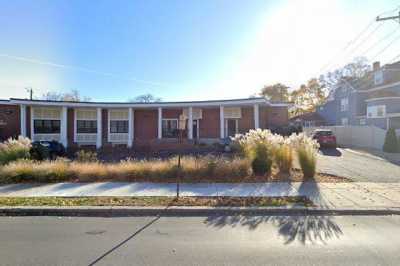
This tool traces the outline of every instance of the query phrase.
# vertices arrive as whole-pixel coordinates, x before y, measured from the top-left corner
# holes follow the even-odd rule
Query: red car
[[[320,145],[320,147],[326,147],[335,148],[337,147],[336,138],[331,130],[327,129],[316,129],[312,134],[312,138],[316,140]]]

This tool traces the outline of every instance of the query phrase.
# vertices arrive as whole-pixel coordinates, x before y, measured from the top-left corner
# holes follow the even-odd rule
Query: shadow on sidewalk
[[[321,216],[311,215],[307,216],[297,215],[283,216],[285,215],[269,216],[258,216],[239,215],[235,216],[208,216],[205,221],[206,225],[220,229],[226,226],[236,227],[241,226],[246,227],[250,230],[255,230],[260,224],[270,223],[277,227],[279,236],[283,237],[284,240],[284,244],[290,244],[296,240],[304,245],[308,243],[316,243],[321,242],[325,244],[330,240],[335,238],[339,238],[343,233],[341,229],[332,216]],[[315,204],[321,208],[330,208],[321,195],[318,185],[314,180],[302,182],[298,189],[300,195],[304,195],[310,198]]]

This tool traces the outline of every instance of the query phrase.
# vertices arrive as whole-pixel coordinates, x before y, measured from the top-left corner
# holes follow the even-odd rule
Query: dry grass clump
[[[116,181],[137,181],[160,182],[174,182],[179,175],[182,181],[192,182],[203,179],[219,181],[223,177],[227,182],[230,179],[244,177],[249,175],[250,166],[247,160],[239,158],[228,159],[217,157],[205,156],[207,157],[182,157],[181,162],[181,169],[179,170],[177,164],[179,159],[175,158],[164,160],[128,160],[117,163],[85,162],[72,161],[59,159],[54,161],[40,161],[22,160],[11,162],[0,169],[0,182],[49,182],[74,181],[87,182],[111,180]]]
[[[282,144],[275,150],[274,159],[277,166],[282,173],[289,173],[292,167],[293,163],[293,150],[291,146],[287,144]]]
[[[16,160],[21,159],[26,159],[30,157],[31,142],[29,138],[24,138],[26,137],[19,136],[18,139],[9,138],[9,139],[4,142],[0,143],[0,165],[3,165]]]

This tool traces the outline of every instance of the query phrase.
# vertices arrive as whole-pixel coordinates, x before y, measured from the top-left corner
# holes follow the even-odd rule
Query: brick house
[[[30,137],[33,141],[48,140],[57,140],[67,147],[74,147],[86,145],[92,145],[98,148],[117,145],[126,145],[130,147],[142,144],[151,143],[157,146],[167,143],[177,143],[179,117],[184,118],[187,126],[184,135],[185,143],[215,143],[229,136],[233,136],[237,133],[244,133],[251,129],[258,128],[266,129],[287,125],[288,121],[288,114],[287,105],[282,103],[271,103],[263,98],[251,98],[247,99],[221,100],[181,102],[130,103],[102,102],[78,102],[14,99],[0,101],[0,138],[4,139],[20,135]]]

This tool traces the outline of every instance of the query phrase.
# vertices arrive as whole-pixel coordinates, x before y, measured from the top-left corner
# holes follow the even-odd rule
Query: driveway
[[[346,177],[358,182],[400,182],[400,166],[392,163],[385,159],[367,153],[363,153],[350,149],[345,149],[339,148],[337,149],[327,149],[321,150],[319,154],[318,167],[319,172],[321,172]]]

